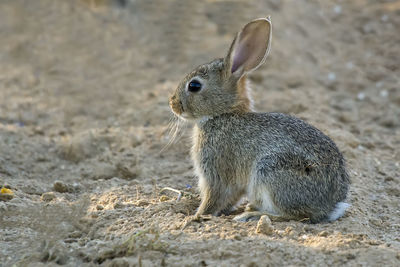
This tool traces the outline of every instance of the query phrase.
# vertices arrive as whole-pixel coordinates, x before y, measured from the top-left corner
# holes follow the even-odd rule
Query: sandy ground
[[[14,191],[12,199],[0,196],[0,266],[82,265],[129,266],[269,266],[279,265],[308,266],[338,265],[345,266],[400,266],[400,1],[355,0],[351,1],[249,1],[221,0],[217,1],[81,0],[1,0],[0,5],[0,184]],[[182,135],[173,145],[161,152],[170,140],[168,125],[172,117],[166,100],[181,78],[195,66],[225,54],[235,32],[247,21],[270,14],[274,25],[272,49],[266,64],[251,76],[257,110],[289,113],[308,121],[332,137],[346,157],[352,182],[349,199],[352,205],[344,217],[335,222],[315,225],[294,221],[272,223],[273,230],[266,234],[255,233],[257,222],[240,223],[232,221],[233,216],[213,217],[206,221],[193,223],[181,230],[186,217],[193,214],[199,202],[189,151],[190,147],[190,124],[182,128]],[[175,193],[160,194],[160,189],[166,186],[185,191],[179,202]]]

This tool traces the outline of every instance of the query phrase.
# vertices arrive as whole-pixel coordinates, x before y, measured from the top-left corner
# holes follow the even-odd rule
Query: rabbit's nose
[[[175,96],[177,95],[172,95],[170,99],[170,106],[173,112],[174,112],[179,115],[183,113],[183,107],[182,102]]]

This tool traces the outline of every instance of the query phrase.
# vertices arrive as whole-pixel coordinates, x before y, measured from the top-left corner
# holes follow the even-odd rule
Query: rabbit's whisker
[[[180,139],[182,136],[184,131],[181,130],[182,126],[182,120],[180,120],[175,114],[170,121],[168,125],[169,130],[168,133],[169,139],[166,145],[161,149],[160,154],[162,153],[172,145],[175,141]]]

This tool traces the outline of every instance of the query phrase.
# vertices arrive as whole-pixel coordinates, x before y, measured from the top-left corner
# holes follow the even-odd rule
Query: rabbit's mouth
[[[192,120],[196,118],[191,114],[186,111],[185,110],[182,102],[173,97],[172,97],[170,101],[170,106],[173,113],[180,118],[184,120]]]
[[[186,112],[183,112],[178,116],[184,120],[194,120],[195,118],[191,115]]]
[[[195,120],[196,118],[192,112],[188,112],[187,108],[188,107],[184,108],[184,104],[179,98],[174,95],[170,98],[169,104],[172,111],[175,115],[184,120]]]
[[[170,107],[173,112],[174,113],[179,116],[183,113],[184,113],[184,111],[183,106],[181,101],[177,101],[175,97],[174,96],[170,98]]]

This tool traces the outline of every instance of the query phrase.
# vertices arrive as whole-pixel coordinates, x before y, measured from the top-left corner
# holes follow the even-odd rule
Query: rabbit
[[[195,216],[229,214],[246,194],[249,202],[248,206],[243,213],[233,218],[237,221],[246,221],[260,218],[264,214],[275,220],[302,220],[314,223],[334,221],[343,215],[350,205],[345,202],[350,183],[343,156],[333,141],[318,129],[295,117],[279,113],[255,113],[246,77],[264,62],[270,50],[272,29],[271,18],[267,17],[254,20],[245,25],[234,39],[225,58],[216,59],[198,67],[186,76],[169,99],[169,105],[175,115],[182,119],[194,122],[191,155],[194,165],[195,174],[198,176],[201,202]]]

